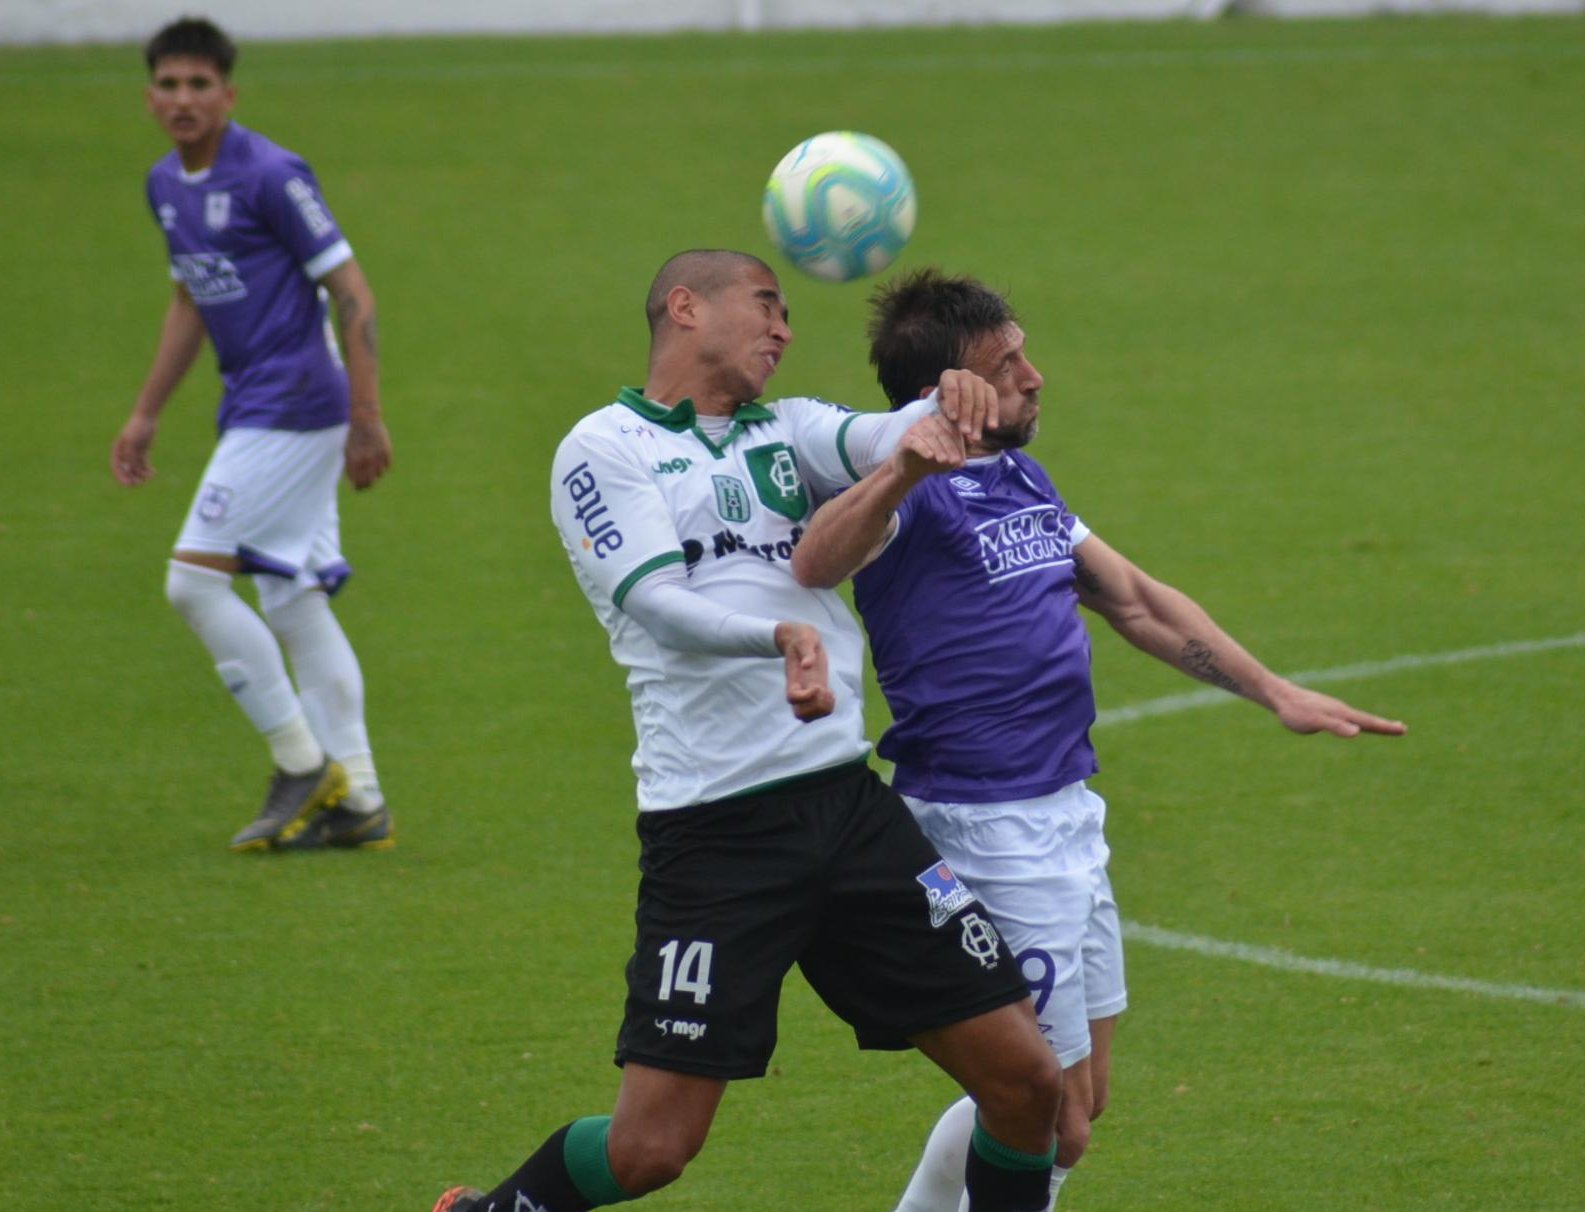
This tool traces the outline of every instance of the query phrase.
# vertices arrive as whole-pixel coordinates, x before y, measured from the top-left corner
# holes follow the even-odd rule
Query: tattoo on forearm
[[[1082,590],[1093,596],[1100,596],[1102,592],[1101,584],[1097,575],[1089,569],[1082,557],[1075,553],[1073,557],[1075,578]]]
[[[1180,661],[1184,669],[1192,676],[1235,694],[1243,694],[1243,688],[1239,682],[1218,667],[1214,650],[1199,640],[1189,640],[1182,650]]]
[[[355,336],[367,353],[374,358],[378,358],[378,344],[375,317],[372,309],[364,316],[357,296],[348,290],[333,296],[344,340],[350,344]]]

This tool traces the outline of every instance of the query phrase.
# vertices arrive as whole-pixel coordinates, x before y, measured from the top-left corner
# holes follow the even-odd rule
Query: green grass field
[[[627,697],[548,524],[547,471],[559,435],[645,371],[641,297],[658,263],[682,246],[764,247],[758,189],[783,150],[822,128],[867,129],[900,149],[921,190],[921,225],[901,263],[975,272],[1012,291],[1049,386],[1038,454],[1085,519],[1116,548],[1196,597],[1275,669],[1306,670],[1489,650],[1463,660],[1401,664],[1329,684],[1335,693],[1411,723],[1403,742],[1296,739],[1248,704],[1106,721],[1098,731],[1118,890],[1127,916],[1200,950],[1135,941],[1110,1109],[1064,1210],[1577,1210],[1585,1199],[1585,699],[1582,354],[1585,319],[1585,21],[1437,19],[597,40],[447,40],[247,46],[238,117],[308,156],[379,295],[395,470],[375,492],[344,500],[346,546],[360,573],[338,607],[365,664],[373,732],[401,841],[390,854],[238,857],[225,850],[269,776],[263,752],[161,593],[163,562],[210,444],[216,382],[207,360],[168,409],[151,484],[133,493],[112,483],[107,452],[145,370],[168,286],[140,178],[164,145],[141,106],[142,63],[129,46],[0,52],[0,1090],[0,1189],[12,1205],[243,1210],[422,1209],[451,1181],[496,1181],[560,1122],[607,1109],[635,873]],[[797,979],[788,985],[775,1073],[730,1094],[709,1148],[655,1212],[779,1208],[888,1212],[950,1085],[917,1056],[863,1055]],[[773,388],[878,407],[860,336],[866,288],[799,281],[787,275],[796,341]],[[1095,636],[1100,702],[1107,713],[1194,687],[1106,634]],[[1210,953],[1206,939],[1414,974],[1406,984],[1276,968]],[[1522,1001],[1520,986],[1573,992],[1572,1000]]]

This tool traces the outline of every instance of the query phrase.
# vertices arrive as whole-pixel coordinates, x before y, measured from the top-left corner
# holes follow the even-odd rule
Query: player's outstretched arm
[[[391,442],[382,417],[379,396],[379,366],[375,304],[372,288],[355,260],[347,260],[326,274],[323,280],[334,305],[348,376],[351,405],[345,460],[347,476],[357,490],[372,486],[389,467],[392,457]]]
[[[881,467],[893,453],[907,431],[922,418],[938,414],[961,435],[963,442],[977,442],[985,428],[999,425],[999,403],[994,387],[970,371],[952,370],[943,373],[940,384],[915,402],[889,412],[846,413],[832,429],[843,460],[840,471],[832,481],[843,488]],[[821,438],[816,434],[815,441],[799,447],[801,464],[809,447],[817,447]]]
[[[894,513],[910,489],[928,475],[957,469],[964,464],[964,439],[960,428],[940,414],[932,414],[910,426],[888,460],[858,483],[818,509],[795,547],[791,566],[794,577],[805,587],[833,588],[875,558],[889,535]]]
[[[807,623],[781,622],[776,625],[775,634],[776,646],[785,658],[787,699],[799,721],[809,722],[830,715],[835,707],[835,696],[829,684],[827,655],[818,631]]]
[[[177,285],[164,317],[154,359],[131,414],[114,442],[110,460],[112,473],[120,483],[132,487],[146,482],[155,473],[148,457],[156,435],[160,415],[169,398],[196,360],[206,335],[201,315],[184,286]]]
[[[1387,735],[1404,735],[1405,724],[1356,709],[1341,700],[1307,689],[1269,670],[1209,617],[1208,613],[1184,593],[1151,577],[1092,534],[1073,550],[1081,604],[1101,614],[1128,642],[1199,680],[1247,698],[1271,710],[1286,727],[1298,733],[1328,732],[1346,738],[1365,732]]]
[[[1407,729],[1405,724],[1360,710],[1337,698],[1314,691],[1285,679],[1277,678],[1279,684],[1273,691],[1273,709],[1284,726],[1297,733],[1307,734],[1325,731],[1344,738],[1356,736],[1363,732],[1385,735],[1404,735]]]

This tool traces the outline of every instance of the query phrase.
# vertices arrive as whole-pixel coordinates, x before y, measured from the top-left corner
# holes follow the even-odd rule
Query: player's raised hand
[[[964,436],[953,423],[940,414],[931,414],[912,425],[904,434],[892,456],[893,469],[907,484],[914,484],[928,476],[962,467],[966,456]]]
[[[391,441],[383,422],[376,418],[371,420],[353,420],[349,428],[345,449],[345,467],[348,478],[355,488],[361,490],[372,486],[389,467],[392,459]]]
[[[114,442],[110,461],[113,474],[120,483],[127,486],[137,486],[149,480],[155,473],[148,456],[156,434],[157,422],[135,412],[129,419]]]
[[[835,706],[835,696],[829,685],[827,655],[818,631],[807,623],[779,622],[775,630],[775,643],[785,659],[786,681],[786,697],[799,721],[808,722],[830,715]]]
[[[977,442],[985,428],[996,428],[1000,422],[997,391],[993,386],[974,373],[966,370],[949,370],[943,373],[938,388],[938,405],[941,414],[954,424],[967,441]]]
[[[1405,723],[1388,719],[1360,710],[1341,700],[1288,682],[1275,706],[1276,714],[1283,725],[1296,733],[1309,734],[1325,731],[1344,738],[1351,738],[1363,732],[1393,736],[1404,735],[1407,730]]]

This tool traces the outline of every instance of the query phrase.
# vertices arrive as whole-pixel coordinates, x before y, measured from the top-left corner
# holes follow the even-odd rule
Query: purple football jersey
[[[901,792],[933,801],[985,803],[1045,795],[1096,772],[1098,766],[1088,733],[1095,717],[1088,632],[1078,614],[1072,544],[1089,533],[1067,508],[1041,466],[1022,452],[1012,451],[924,481],[909,492],[898,512],[899,534],[878,558],[855,576],[855,601],[867,628],[875,666],[894,719],[877,750],[896,766],[892,784]]]
[[[348,386],[316,280],[353,255],[321,197],[316,180],[305,161],[262,136],[233,122],[226,130],[214,165],[200,173],[186,174],[174,150],[154,165],[147,179],[148,202],[168,241],[172,278],[183,283],[197,305],[216,350],[224,390],[219,409],[218,427],[310,431],[344,423],[349,415]]]

